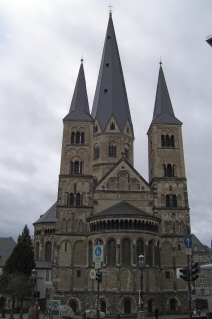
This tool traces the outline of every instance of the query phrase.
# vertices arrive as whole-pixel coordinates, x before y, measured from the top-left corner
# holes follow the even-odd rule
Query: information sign
[[[192,248],[192,238],[188,235],[184,237],[184,244],[186,248]]]
[[[99,245],[97,246],[93,246],[93,262],[103,262],[104,252],[104,247],[103,245]]]

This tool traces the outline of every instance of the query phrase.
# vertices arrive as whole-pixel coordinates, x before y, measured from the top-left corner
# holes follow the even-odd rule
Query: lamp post
[[[34,302],[34,296],[35,288],[37,277],[37,272],[34,268],[31,272],[32,288],[32,296],[31,294],[32,300],[32,305],[30,309],[29,308],[28,319],[35,319],[35,315],[36,315],[35,311]]]
[[[37,272],[34,268],[31,272],[32,287],[32,307],[34,307],[34,296],[35,288],[37,277]]]
[[[140,281],[140,297],[139,304],[140,308],[139,312],[143,312],[144,310],[144,306],[143,308],[144,303],[143,294],[144,296],[143,287],[143,269],[145,266],[145,258],[141,253],[138,258],[140,270],[141,270]]]

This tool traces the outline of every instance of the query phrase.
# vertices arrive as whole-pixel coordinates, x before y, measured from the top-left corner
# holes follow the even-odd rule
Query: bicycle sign
[[[52,309],[57,310],[59,310],[60,304],[60,300],[52,300],[51,304],[52,308]]]
[[[93,262],[103,262],[104,252],[103,254],[104,250],[104,246],[103,245],[99,245],[97,246],[93,246]]]

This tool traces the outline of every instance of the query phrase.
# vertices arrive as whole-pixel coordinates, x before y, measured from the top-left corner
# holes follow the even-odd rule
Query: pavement
[[[175,314],[177,315],[159,315],[158,319],[188,319],[189,317],[189,316],[185,314],[179,315]],[[21,319],[19,314],[13,314],[13,317],[11,318],[10,314],[7,314],[5,315],[6,319]],[[196,315],[195,317],[193,314],[192,318],[199,319],[205,319],[206,317],[206,313],[202,312],[200,316]],[[120,315],[120,319],[137,319],[135,315],[132,315],[132,318],[128,315],[129,316],[124,315]],[[62,317],[54,314],[52,319],[61,319]],[[73,319],[82,319],[82,315],[75,315]],[[24,313],[22,317],[24,319],[28,319],[28,313]],[[115,316],[111,317],[108,315],[104,318],[107,319],[116,319],[116,317]],[[39,317],[39,319],[47,319],[46,318],[46,317],[44,318],[44,316],[42,312]],[[155,316],[151,317],[148,316],[147,319],[155,319]],[[3,317],[1,316],[0,316],[1,319]]]

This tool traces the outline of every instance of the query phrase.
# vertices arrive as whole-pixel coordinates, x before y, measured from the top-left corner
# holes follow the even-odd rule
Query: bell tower
[[[98,181],[118,162],[123,155],[133,166],[133,146],[134,136],[133,129],[124,78],[113,24],[112,15],[110,12],[108,25],[106,33],[105,41],[100,68],[96,89],[92,111],[92,115],[95,120],[94,125],[93,145],[94,149],[93,173]]]
[[[160,65],[155,104],[154,109],[153,118],[148,131],[148,143],[149,147],[148,151],[149,161],[149,182],[154,191],[154,210],[164,219],[163,228],[163,233],[181,233],[186,234],[190,222],[189,217],[189,212],[187,190],[187,181],[185,171],[182,131],[182,122],[178,120],[175,116],[171,102],[163,71],[162,66]],[[168,220],[166,216],[175,216],[177,215],[182,214],[180,221],[172,220]]]
[[[69,112],[63,121],[64,125],[62,146],[58,193],[57,216],[57,222],[56,227],[58,231],[69,232],[69,234],[76,232],[84,232],[86,225],[86,217],[90,214],[92,197],[93,177],[91,174],[92,168],[92,146],[93,124],[93,119],[90,114],[89,109],[86,86],[83,63],[81,63],[77,80],[70,108]]]

